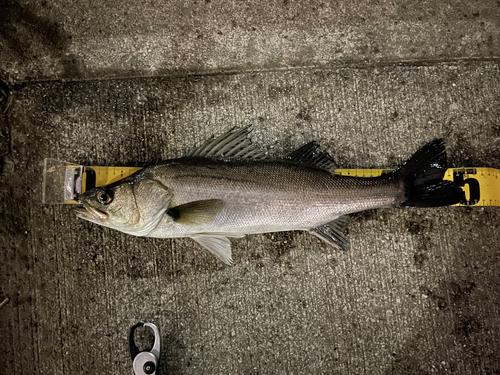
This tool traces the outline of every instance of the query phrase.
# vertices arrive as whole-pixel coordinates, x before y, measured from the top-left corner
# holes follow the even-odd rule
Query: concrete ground
[[[346,253],[338,253],[307,233],[291,232],[248,236],[232,240],[235,265],[229,268],[189,239],[164,240],[136,238],[77,219],[69,206],[41,205],[42,159],[49,157],[89,165],[143,166],[149,162],[183,155],[190,147],[233,126],[254,125],[254,140],[278,156],[314,139],[333,155],[340,167],[396,167],[428,140],[441,136],[446,140],[450,166],[500,166],[500,3],[496,1],[355,1],[345,2],[248,1],[109,1],[0,1],[0,151],[1,161],[0,246],[4,260],[0,265],[0,300],[10,299],[0,310],[0,374],[132,374],[127,341],[128,329],[139,320],[153,322],[161,329],[161,374],[500,374],[500,208],[379,209],[354,215],[349,225],[351,249]],[[138,335],[143,348],[151,338],[145,330]]]

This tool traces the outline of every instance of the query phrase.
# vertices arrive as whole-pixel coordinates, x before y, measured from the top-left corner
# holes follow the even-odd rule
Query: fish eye
[[[97,197],[98,202],[104,205],[110,204],[113,199],[111,192],[107,192],[103,190],[102,190],[98,192]]]

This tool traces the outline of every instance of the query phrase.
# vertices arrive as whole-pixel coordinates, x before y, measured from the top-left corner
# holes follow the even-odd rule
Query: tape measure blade
[[[392,169],[335,169],[334,174],[342,176],[347,176],[351,177],[364,178],[378,177],[382,175],[383,174],[389,173],[393,171]]]
[[[500,206],[500,170],[492,168],[474,167],[464,167],[462,168],[453,168],[446,171],[444,179],[453,181],[463,188],[465,195],[465,200],[456,206]]]
[[[143,168],[137,167],[127,167],[105,166],[90,166],[85,168],[86,182],[83,188],[82,186],[83,192],[87,191],[94,187],[105,186],[118,181],[133,174]]]
[[[75,174],[74,182],[71,182],[74,196],[89,190],[94,187],[103,186],[113,183],[131,175],[142,168],[136,167],[92,166],[83,167],[83,166],[66,163],[53,159],[45,159],[44,168],[43,194],[42,199],[43,203],[51,204],[60,203],[79,203],[75,200],[65,198],[65,190],[70,188],[64,177],[68,169],[72,169]],[[461,168],[449,168],[442,179],[454,181],[462,187],[466,194],[466,199],[455,206],[500,206],[500,170],[492,168],[474,167],[465,167]],[[333,172],[337,175],[364,178],[377,177],[392,171],[391,169],[337,169]],[[60,178],[52,178],[51,173],[58,170],[62,172]],[[80,180],[76,172],[79,167],[83,169]],[[66,181],[63,183],[51,183],[51,181]]]

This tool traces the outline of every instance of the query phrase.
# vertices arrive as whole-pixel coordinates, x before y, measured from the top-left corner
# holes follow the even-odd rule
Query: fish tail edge
[[[458,203],[464,199],[464,192],[454,181],[443,180],[446,169],[447,156],[443,139],[435,139],[425,145],[412,156],[395,171],[396,176],[403,180],[405,192],[405,199],[401,206],[420,207],[434,207],[452,205]]]

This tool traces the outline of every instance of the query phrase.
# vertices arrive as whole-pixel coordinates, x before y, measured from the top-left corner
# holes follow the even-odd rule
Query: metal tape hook
[[[133,367],[135,375],[156,375],[160,356],[160,336],[158,328],[153,323],[142,323],[140,322],[131,327],[129,334],[129,347],[131,358],[133,362]],[[135,344],[134,337],[134,333],[137,328],[143,326],[151,328],[154,332],[155,340],[152,349],[149,351],[144,351],[140,352]]]

